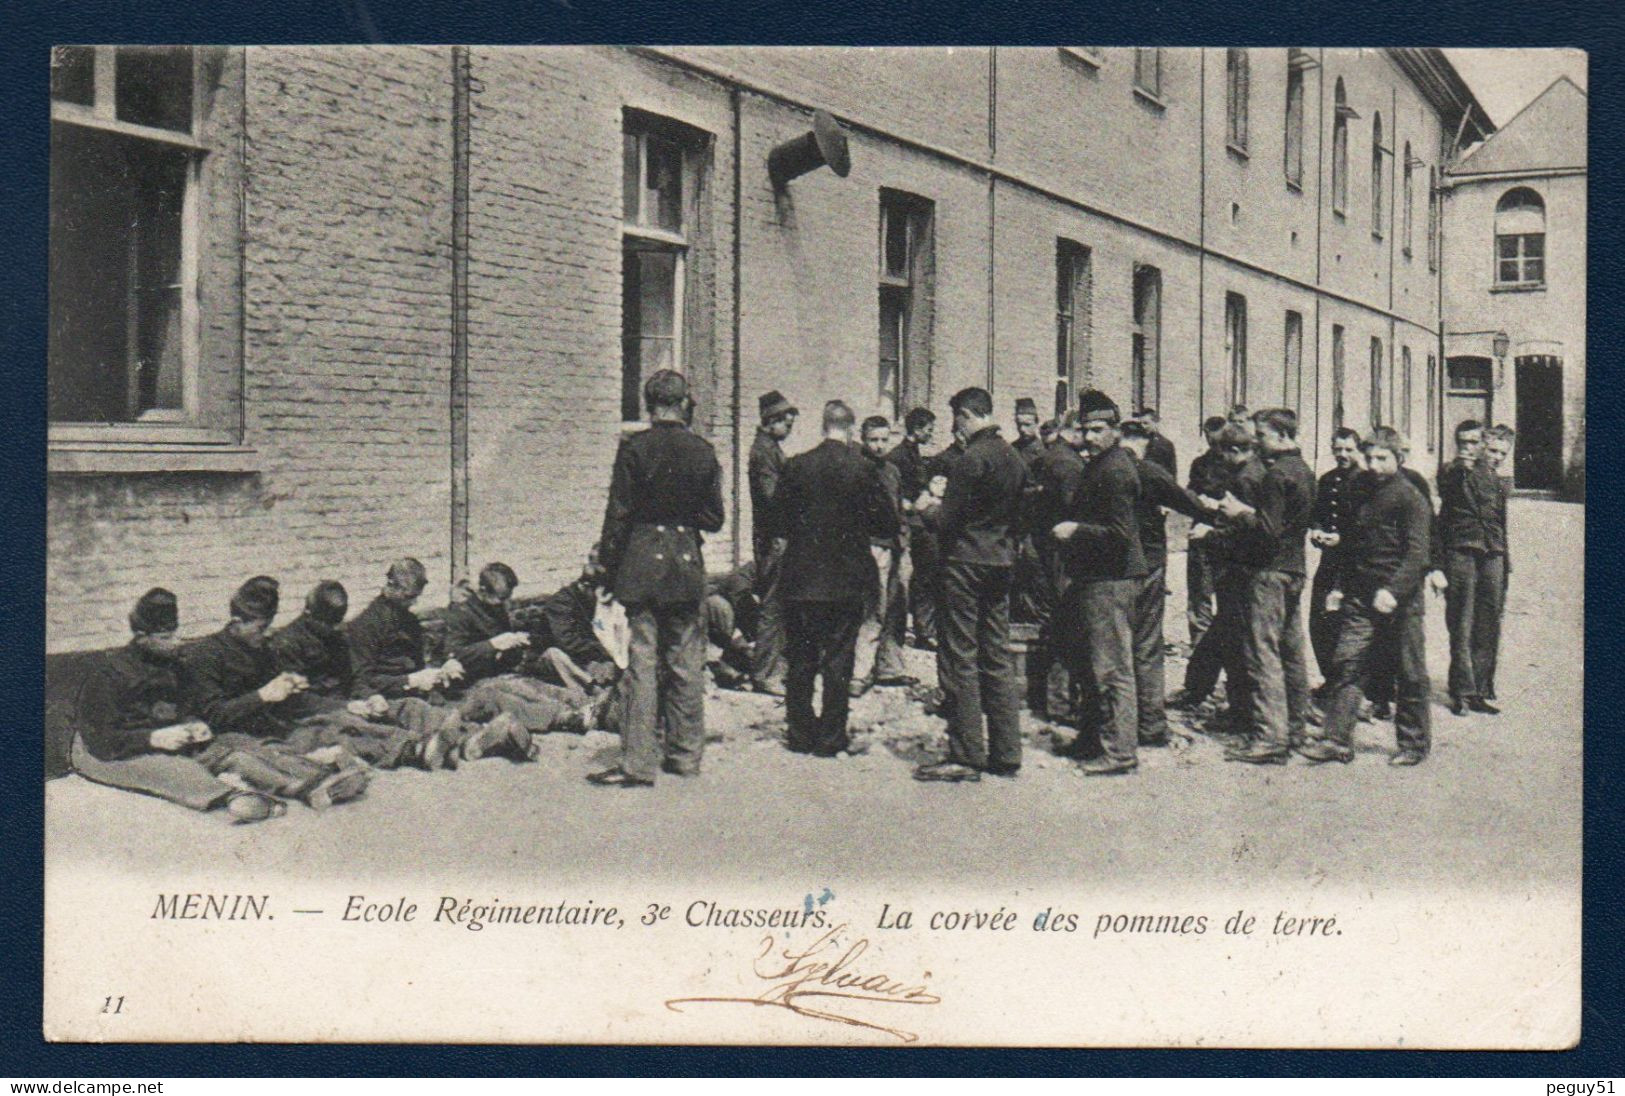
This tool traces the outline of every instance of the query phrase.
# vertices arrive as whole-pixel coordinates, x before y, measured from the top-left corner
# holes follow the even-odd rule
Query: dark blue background
[[[1609,380],[1617,358],[1607,337],[1617,310],[1620,257],[1620,43],[1625,41],[1625,7],[1616,0],[1435,0],[1431,3],[1202,0],[1131,5],[1125,13],[1059,0],[1005,3],[828,0],[823,4],[722,0],[662,0],[637,6],[593,0],[397,0],[200,0],[187,4],[78,3],[72,11],[60,0],[12,0],[0,68],[7,151],[0,320],[0,446],[6,463],[0,481],[4,551],[0,558],[0,829],[8,869],[0,890],[0,1075],[28,1077],[290,1075],[864,1074],[1069,1075],[1518,1075],[1571,1080],[1616,1074],[1621,1063],[1620,780],[1620,594],[1619,389]],[[331,43],[368,41],[509,43],[1045,44],[1080,41],[1107,44],[1570,46],[1591,50],[1590,336],[1588,573],[1583,1036],[1578,1050],[1562,1053],[857,1050],[543,1047],[59,1046],[40,1041],[41,1000],[43,667],[48,46],[63,43]],[[324,1008],[321,984],[245,985],[242,993],[303,994],[314,1013]],[[1081,985],[1075,1000],[1050,1005],[1087,1011],[1089,988]],[[1532,721],[1516,733],[1542,734]]]

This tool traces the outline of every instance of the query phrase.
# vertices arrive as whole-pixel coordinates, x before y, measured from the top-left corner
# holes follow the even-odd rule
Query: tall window
[[[1429,166],[1427,206],[1428,212],[1427,237],[1428,263],[1430,272],[1437,272],[1439,243],[1438,239],[1440,204],[1442,198],[1438,189],[1436,168]]]
[[[909,408],[929,401],[930,341],[934,271],[933,226],[934,204],[925,198],[885,188],[880,192],[878,249],[879,269],[878,401],[896,419]]]
[[[1135,68],[1134,83],[1136,88],[1159,100],[1162,96],[1162,70],[1163,50],[1159,48],[1136,48],[1134,52],[1135,56]]]
[[[1132,396],[1136,407],[1158,406],[1160,401],[1160,354],[1161,276],[1158,268],[1138,264],[1133,270],[1133,326],[1131,342],[1131,380]]]
[[[1439,417],[1441,413],[1438,401],[1438,386],[1437,363],[1435,355],[1429,354],[1426,358],[1426,404],[1425,409],[1427,440],[1427,445],[1430,452],[1437,450],[1438,442],[1437,434]]]
[[[1371,164],[1371,229],[1373,236],[1381,238],[1384,231],[1384,204],[1383,200],[1384,186],[1383,157],[1384,153],[1382,121],[1380,113],[1376,113],[1373,118]]]
[[[1343,427],[1345,423],[1345,391],[1346,363],[1345,330],[1343,326],[1334,324],[1331,329],[1332,375],[1332,427],[1334,431]]]
[[[692,263],[697,201],[706,137],[701,132],[674,121],[627,108],[623,113],[622,325],[622,421],[640,419],[641,388],[646,378],[661,369],[687,371],[685,329],[688,298],[686,284]]]
[[[1370,423],[1373,428],[1384,424],[1385,418],[1383,410],[1384,386],[1383,382],[1384,362],[1383,344],[1380,338],[1374,337],[1370,341]]]
[[[1502,285],[1540,285],[1544,283],[1545,245],[1545,211],[1543,201],[1537,192],[1527,187],[1520,187],[1508,191],[1497,204],[1494,224],[1496,244],[1496,283]]]
[[[1245,153],[1248,147],[1248,116],[1250,75],[1248,52],[1244,49],[1231,48],[1227,50],[1227,143],[1232,149]]]
[[[1401,351],[1401,371],[1400,390],[1401,403],[1398,417],[1402,431],[1408,438],[1412,427],[1412,407],[1413,393],[1412,356],[1410,346],[1404,346]]]
[[[1334,212],[1340,215],[1346,215],[1348,199],[1348,120],[1359,116],[1347,104],[1344,83],[1340,77],[1336,82],[1334,93],[1334,112],[1332,148],[1332,204]]]
[[[1054,382],[1054,411],[1059,417],[1072,407],[1075,394],[1090,378],[1092,322],[1091,303],[1091,270],[1089,249],[1070,240],[1060,239],[1057,243],[1057,321],[1056,362]]]
[[[1225,321],[1226,357],[1228,364],[1228,401],[1230,405],[1245,404],[1247,400],[1247,319],[1245,298],[1239,294],[1227,292],[1225,302]]]
[[[1284,137],[1284,171],[1287,182],[1295,188],[1301,186],[1303,175],[1303,141],[1305,76],[1307,55],[1296,49],[1288,49]]]
[[[185,424],[198,416],[198,266],[199,168],[207,148],[198,141],[196,57],[189,47],[63,47],[53,51],[51,75],[52,123],[50,210],[48,419],[53,423]]]
[[[1412,255],[1412,243],[1413,205],[1414,201],[1413,166],[1420,161],[1413,160],[1410,142],[1404,144],[1403,184],[1402,197],[1403,204],[1402,227],[1402,246],[1404,255],[1408,260]]]
[[[1303,329],[1303,315],[1296,311],[1286,311],[1285,316],[1283,378],[1283,405],[1301,413]]]

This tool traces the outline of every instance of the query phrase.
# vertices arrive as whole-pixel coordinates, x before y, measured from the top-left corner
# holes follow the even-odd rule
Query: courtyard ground
[[[1348,766],[1251,767],[1223,762],[1221,745],[1198,734],[1184,750],[1145,750],[1139,772],[1127,778],[1085,779],[1053,749],[1066,739],[1023,712],[1029,751],[1020,778],[969,785],[921,785],[908,777],[912,765],[941,751],[941,721],[924,717],[899,689],[878,690],[854,703],[854,727],[872,748],[853,758],[817,761],[784,750],[782,700],[714,689],[706,702],[712,737],[699,780],[663,779],[652,791],[591,788],[582,777],[615,760],[617,739],[604,734],[547,737],[539,765],[484,761],[452,773],[380,773],[364,798],[321,815],[298,806],[275,823],[241,827],[70,776],[47,784],[47,861],[55,878],[109,870],[133,876],[200,877],[225,864],[269,880],[336,881],[364,868],[425,877],[448,870],[553,881],[766,880],[792,868],[798,877],[1042,885],[1094,879],[1234,888],[1267,881],[1403,886],[1578,887],[1581,861],[1583,507],[1519,498],[1512,509],[1515,572],[1509,594],[1499,686],[1504,715],[1458,718],[1436,703],[1434,754],[1414,769],[1390,769],[1391,724],[1362,726],[1357,760]],[[1447,655],[1442,601],[1429,599],[1429,662],[1440,698]],[[1183,640],[1183,556],[1173,557],[1167,636]],[[920,677],[932,677],[930,656],[910,651]],[[1169,664],[1169,690],[1178,686],[1184,663]]]

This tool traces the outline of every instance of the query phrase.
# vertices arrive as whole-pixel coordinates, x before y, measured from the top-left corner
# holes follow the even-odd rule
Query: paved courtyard
[[[1514,559],[1499,686],[1504,715],[1457,718],[1434,706],[1435,753],[1417,769],[1391,770],[1392,726],[1362,726],[1357,761],[1349,766],[1251,767],[1224,763],[1220,745],[1198,734],[1186,749],[1145,751],[1139,773],[1125,779],[1085,779],[1053,751],[1057,738],[1027,714],[1028,759],[1019,778],[956,786],[921,785],[908,778],[911,766],[940,748],[941,722],[923,717],[898,689],[880,690],[856,702],[853,723],[872,747],[851,759],[815,760],[784,751],[782,701],[715,690],[707,699],[712,738],[700,780],[665,779],[653,790],[630,792],[589,787],[584,774],[614,760],[617,740],[605,734],[545,739],[540,765],[480,762],[453,773],[381,773],[363,799],[319,815],[298,806],[276,823],[242,827],[69,777],[46,786],[48,858],[53,873],[113,871],[157,879],[203,876],[223,866],[265,877],[317,881],[378,873],[427,878],[450,871],[554,881],[767,880],[792,870],[798,877],[1039,885],[1095,879],[1198,886],[1329,880],[1349,886],[1471,884],[1495,888],[1578,887],[1581,859],[1583,507],[1521,498],[1512,509]],[[1440,699],[1446,659],[1442,601],[1429,601],[1429,661]],[[1175,556],[1168,638],[1183,639],[1183,556]],[[931,675],[930,657],[912,651],[918,674]],[[1173,663],[1168,686],[1177,687],[1184,664]]]

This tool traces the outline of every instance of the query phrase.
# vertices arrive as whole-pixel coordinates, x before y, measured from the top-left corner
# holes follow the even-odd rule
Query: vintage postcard
[[[150,47],[65,44],[51,50],[45,1031],[48,1040],[1242,1047],[1567,1048],[1580,1038],[1587,63],[1578,51],[1388,48]]]

